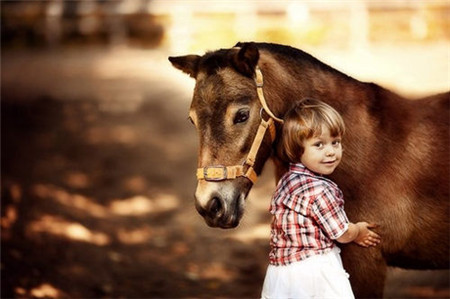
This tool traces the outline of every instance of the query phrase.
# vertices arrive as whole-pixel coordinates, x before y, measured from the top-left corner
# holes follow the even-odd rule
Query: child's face
[[[304,148],[304,151],[301,157],[301,162],[305,167],[314,172],[319,174],[328,175],[332,173],[341,161],[342,153],[341,138],[340,136],[332,137],[328,128],[324,126],[322,128],[322,134],[319,136],[306,139],[303,144]]]

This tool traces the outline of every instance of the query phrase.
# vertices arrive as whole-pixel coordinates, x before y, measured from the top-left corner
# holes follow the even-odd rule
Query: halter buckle
[[[203,172],[204,178],[207,181],[219,181],[226,180],[227,178],[227,168],[224,166],[207,166],[203,168]]]

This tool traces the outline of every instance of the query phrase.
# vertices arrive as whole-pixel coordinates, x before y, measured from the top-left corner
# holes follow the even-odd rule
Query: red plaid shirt
[[[300,164],[290,164],[290,169],[281,179],[272,199],[270,212],[274,215],[271,227],[271,242],[270,263],[274,265],[285,265],[305,259],[311,256],[328,252],[335,246],[334,241],[345,233],[348,228],[349,221],[344,211],[344,202],[342,192],[335,183],[312,172]]]

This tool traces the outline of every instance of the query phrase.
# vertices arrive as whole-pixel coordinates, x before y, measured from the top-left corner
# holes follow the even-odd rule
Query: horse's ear
[[[255,68],[258,62],[259,58],[259,53],[258,49],[254,43],[248,43],[242,44],[238,43],[239,46],[241,46],[240,50],[233,56],[233,62],[234,66],[238,71],[244,75],[252,78],[255,73]]]
[[[173,56],[168,58],[174,67],[180,70],[189,75],[193,78],[196,78],[198,71],[198,64],[201,57],[202,56],[194,55],[187,55],[185,56],[181,56],[173,57]]]

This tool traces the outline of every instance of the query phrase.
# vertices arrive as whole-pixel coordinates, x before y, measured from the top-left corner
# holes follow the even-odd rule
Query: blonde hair
[[[312,99],[306,99],[297,104],[288,111],[284,118],[284,122],[281,139],[278,150],[280,157],[287,162],[298,163],[304,151],[303,142],[307,139],[321,135],[323,126],[328,128],[332,137],[343,136],[345,131],[345,126],[342,118],[338,112],[329,105],[321,101]]]

